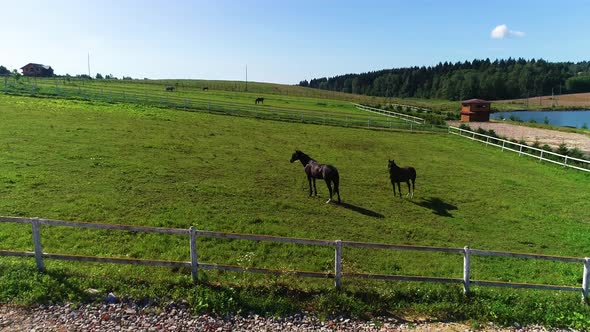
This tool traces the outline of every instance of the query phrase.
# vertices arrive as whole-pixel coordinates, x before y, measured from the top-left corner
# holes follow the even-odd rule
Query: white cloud
[[[491,38],[498,39],[502,39],[510,37],[516,37],[520,38],[525,36],[525,33],[520,31],[515,31],[511,30],[504,24],[495,27],[491,32]]]

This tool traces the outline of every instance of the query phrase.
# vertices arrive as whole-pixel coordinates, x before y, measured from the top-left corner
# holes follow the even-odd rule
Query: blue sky
[[[56,74],[79,74],[88,72],[87,57],[90,52],[91,72],[138,78],[173,78],[245,80],[247,65],[249,81],[297,84],[299,80],[399,67],[433,65],[439,62],[508,57],[541,58],[551,61],[574,61],[590,60],[590,0],[534,1],[438,1],[430,0],[384,1],[280,0],[138,1],[132,0],[76,1],[54,0],[50,1],[0,0],[3,27],[0,31],[0,64],[12,69],[21,67],[30,62],[52,65]]]

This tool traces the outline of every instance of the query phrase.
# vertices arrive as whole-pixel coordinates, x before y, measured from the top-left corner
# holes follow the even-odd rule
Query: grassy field
[[[164,109],[149,106],[0,95],[0,215],[182,228],[193,226],[206,230],[323,239],[484,249],[580,257],[588,256],[590,221],[590,175],[526,159],[447,134],[389,132],[260,120]],[[21,303],[92,300],[89,288],[140,299],[186,299],[197,312],[255,312],[272,315],[306,309],[322,315],[344,314],[365,317],[376,315],[425,316],[441,319],[492,321],[504,324],[535,322],[557,326],[589,327],[590,310],[579,302],[579,293],[545,292],[475,288],[473,297],[462,297],[460,286],[378,282],[343,279],[343,291],[333,291],[331,280],[308,280],[291,276],[275,277],[239,273],[201,272],[202,283],[194,287],[188,270],[46,261],[48,274],[36,273],[32,259],[0,258],[0,301]],[[59,228],[43,228],[43,251],[54,253],[178,260],[189,260],[186,239],[176,236]],[[201,262],[260,267],[327,272],[334,270],[332,248],[208,239],[198,242]],[[343,271],[452,277],[462,276],[462,257],[452,255],[346,249]],[[582,274],[581,265],[474,257],[471,278],[580,286]],[[341,175],[342,206],[324,204],[328,190],[318,182],[320,198],[307,198],[306,181],[301,164],[289,164],[290,154],[298,148],[320,161],[337,165]],[[398,164],[415,166],[418,173],[415,199],[393,198],[387,172],[387,158],[395,159]],[[1,223],[0,228],[0,250],[32,250],[29,226]]]

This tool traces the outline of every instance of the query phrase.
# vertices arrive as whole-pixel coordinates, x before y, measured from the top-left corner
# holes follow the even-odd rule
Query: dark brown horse
[[[175,87],[174,89],[174,86],[166,86],[166,91],[170,91],[170,92],[174,91]]]
[[[298,160],[302,163],[309,182],[309,196],[312,196],[312,179],[313,181],[313,189],[317,197],[316,179],[324,179],[329,190],[330,198],[326,203],[330,203],[332,199],[333,193],[338,194],[338,204],[342,203],[341,202],[339,191],[339,175],[338,171],[334,166],[325,164],[320,164],[302,151],[297,150],[292,155],[290,162],[292,163]],[[333,190],[331,184],[333,183],[334,186]]]
[[[406,182],[408,186],[408,197],[413,198],[415,186],[416,170],[412,167],[407,167],[401,168],[395,164],[394,160],[389,160],[388,165],[391,183],[393,187],[394,198],[396,194],[395,185],[397,183],[399,194],[401,199],[402,195],[400,185],[401,182]],[[410,180],[413,186],[410,189]]]
[[[208,87],[204,87],[203,86],[202,91],[208,91]]]
[[[264,98],[260,97],[258,97],[257,99],[256,97],[255,104],[262,103],[264,102]]]

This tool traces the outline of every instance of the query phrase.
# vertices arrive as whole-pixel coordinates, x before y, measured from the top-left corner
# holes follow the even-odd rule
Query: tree
[[[96,74],[96,79],[103,79],[103,76],[99,73]]]
[[[574,93],[581,92],[589,92],[590,90],[590,76],[575,76],[567,79],[565,83],[566,87],[566,89],[570,92]]]
[[[5,67],[0,65],[0,75],[9,75],[10,73],[10,71]]]
[[[20,74],[15,68],[12,72],[12,77],[16,80],[14,81],[18,82],[22,76],[22,74]]]
[[[432,67],[419,67],[395,68],[357,74],[348,74],[326,78],[310,79],[308,87],[386,97],[402,97],[443,98],[452,100],[465,99],[472,97],[488,99],[510,99],[549,94],[554,90],[565,86],[568,79],[568,88],[578,91],[590,91],[590,87],[585,86],[585,80],[577,77],[590,77],[590,61],[574,63],[569,62],[551,63],[542,59],[536,60],[530,60],[510,58],[506,59],[497,59],[492,62],[488,59],[452,63],[448,62],[440,63]],[[300,84],[305,84],[303,80]]]

